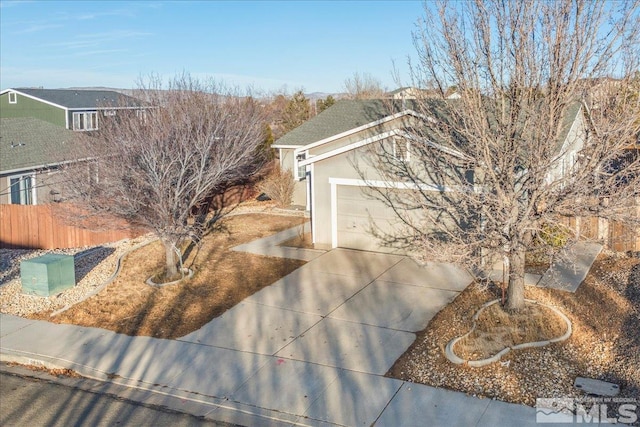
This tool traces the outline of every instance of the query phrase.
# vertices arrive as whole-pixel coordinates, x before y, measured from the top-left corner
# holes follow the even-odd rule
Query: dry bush
[[[276,203],[278,207],[285,208],[290,207],[295,187],[295,181],[292,172],[289,170],[284,170],[278,167],[258,185],[258,190],[267,195]]]

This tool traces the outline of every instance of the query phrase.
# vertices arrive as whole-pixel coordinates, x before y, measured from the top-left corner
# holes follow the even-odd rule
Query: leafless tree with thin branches
[[[385,91],[380,80],[367,73],[361,73],[356,72],[354,75],[346,79],[344,83],[344,91],[345,89],[347,99],[378,99],[384,97]]]
[[[207,229],[204,218],[212,204],[218,202],[228,188],[252,178],[260,169],[264,160],[258,148],[264,139],[264,122],[260,106],[252,98],[242,97],[214,82],[201,82],[187,75],[174,77],[165,87],[161,79],[152,76],[147,83],[141,83],[137,95],[152,107],[144,110],[118,110],[118,114],[111,117],[100,117],[100,129],[86,143],[86,157],[91,162],[69,165],[64,172],[70,184],[64,193],[67,197],[92,213],[110,213],[153,231],[164,245],[166,256],[166,276],[170,278],[178,274],[178,263],[181,259],[180,244],[187,239],[199,240]]]
[[[384,236],[388,244],[417,251],[428,259],[462,262],[473,271],[487,270],[496,260],[504,260],[508,273],[506,309],[517,311],[524,306],[525,252],[535,244],[549,244],[548,233],[565,229],[563,217],[591,216],[637,222],[628,209],[640,197],[640,159],[638,155],[640,104],[638,93],[640,10],[638,1],[585,1],[581,0],[529,1],[478,0],[474,1],[426,3],[424,19],[414,37],[419,60],[411,65],[414,86],[439,91],[440,99],[420,99],[409,105],[422,117],[418,125],[404,129],[403,140],[410,142],[402,156],[390,145],[379,145],[376,168],[386,181],[406,184],[371,188],[375,195],[393,209],[404,224],[403,232]],[[444,100],[445,91],[457,86],[460,99]]]

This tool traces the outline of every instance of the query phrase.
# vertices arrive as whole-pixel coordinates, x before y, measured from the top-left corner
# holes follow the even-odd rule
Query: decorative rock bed
[[[496,354],[487,358],[476,360],[469,360],[461,358],[455,354],[453,349],[456,343],[472,334],[476,328],[478,319],[481,313],[488,307],[499,302],[500,298],[488,302],[479,309],[473,317],[473,327],[465,334],[455,338],[448,342],[445,348],[445,355],[448,360],[455,364],[463,364],[473,367],[481,367],[498,361],[511,350],[545,346],[551,343],[565,341],[572,335],[572,324],[568,317],[556,308],[552,306],[534,300],[524,299],[528,303],[543,306],[551,310],[559,316],[566,324],[567,330],[562,336],[547,340],[523,343],[507,347],[503,349]]]

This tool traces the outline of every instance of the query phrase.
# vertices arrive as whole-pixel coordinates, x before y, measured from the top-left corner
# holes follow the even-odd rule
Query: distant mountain
[[[135,96],[138,91],[137,89],[126,89],[109,87],[99,86],[95,86],[93,87],[75,87],[61,88],[59,89],[78,90],[106,90],[118,92],[127,95],[131,96]],[[310,93],[306,93],[305,97],[314,102],[320,99],[326,99],[329,95],[333,96],[336,100],[342,98],[347,94],[343,93],[314,92]]]

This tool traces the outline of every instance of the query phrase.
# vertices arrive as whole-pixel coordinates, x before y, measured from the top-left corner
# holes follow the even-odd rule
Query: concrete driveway
[[[361,372],[383,375],[415,340],[415,332],[425,328],[431,318],[462,291],[473,280],[468,274],[454,266],[446,264],[428,264],[422,267],[406,257],[341,249],[336,249],[319,256],[285,277],[248,298],[199,330],[179,339],[183,341],[272,356]]]
[[[94,389],[98,392],[111,392],[143,403],[159,405],[211,419],[243,425],[380,426],[423,426],[427,420],[434,425],[535,425],[535,412],[532,408],[468,396],[461,393],[406,382],[383,376],[415,339],[415,332],[424,328],[433,316],[471,282],[471,277],[456,267],[444,264],[419,265],[404,257],[338,249],[323,253],[307,253],[311,261],[289,275],[248,298],[199,330],[175,340],[127,336],[104,330],[51,323],[0,315],[0,356],[1,360],[68,368],[109,381]]]

